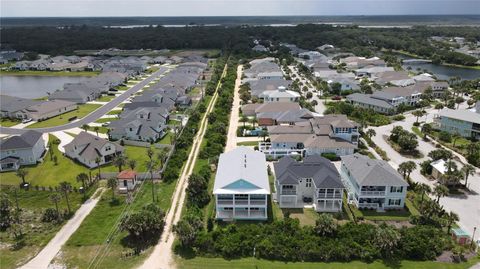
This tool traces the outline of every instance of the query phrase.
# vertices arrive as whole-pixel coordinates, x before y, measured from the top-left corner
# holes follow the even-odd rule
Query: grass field
[[[61,262],[71,267],[80,268],[87,268],[89,263],[106,240],[112,228],[121,219],[121,215],[126,205],[124,200],[125,196],[120,196],[120,205],[111,205],[111,190],[107,190],[102,197],[98,204],[68,241],[62,249],[63,253]],[[154,248],[150,247],[138,257],[134,255],[126,257],[124,253],[130,253],[131,249],[123,245],[123,238],[128,234],[125,232],[119,232],[116,236],[112,237],[111,247],[98,268],[133,268],[141,262],[150,252]],[[175,182],[168,184],[161,182],[155,184],[155,191],[158,201],[156,202],[165,212],[170,207],[172,194],[175,186]],[[140,209],[145,205],[152,202],[151,191],[151,182],[147,181],[142,186],[134,203],[132,204],[130,212],[134,212]]]
[[[55,208],[54,204],[50,202],[49,197],[53,192],[48,191],[24,190],[17,190],[19,206],[22,210],[21,217],[21,222],[20,226],[24,235],[24,246],[15,251],[9,246],[15,242],[10,231],[0,232],[0,240],[2,243],[2,248],[0,248],[0,268],[5,269],[15,268],[26,262],[38,253],[60,229],[64,222],[58,224],[52,223],[46,223],[41,221],[42,212],[47,208]],[[80,206],[82,202],[82,194],[75,192],[69,193],[69,199],[72,211],[76,211]],[[14,205],[15,198],[13,189],[2,188],[2,193],[6,193]],[[65,200],[63,197],[59,203],[59,209],[63,210],[67,208]]]
[[[251,258],[247,258],[231,260],[227,260],[219,258],[201,258],[197,257],[192,259],[177,259],[178,269],[204,269],[202,268],[215,269],[225,268],[234,269],[268,269],[272,268],[279,269],[347,269],[373,269],[394,268],[398,269],[403,268],[408,269],[412,268],[419,269],[464,269],[469,268],[480,261],[480,258],[474,258],[467,262],[458,264],[452,263],[445,263],[430,261],[401,261],[397,263],[385,263],[381,261],[376,261],[371,263],[367,263],[356,261],[345,263],[336,262],[330,263],[316,263],[312,262],[292,263],[288,263],[277,261],[270,261]]]
[[[237,146],[258,146],[258,141],[248,141],[244,142],[239,142],[238,141]]]
[[[14,120],[6,118],[1,118],[0,121],[0,126],[6,127],[10,127],[21,123],[21,121],[19,120]]]
[[[78,120],[79,119],[82,118],[95,110],[100,107],[101,107],[101,105],[93,104],[82,104],[84,105],[79,105],[77,110],[71,111],[64,114],[53,117],[44,121],[38,122],[31,125],[27,126],[27,128],[35,128],[50,127],[62,125],[69,123],[68,119],[69,119],[76,116]]]
[[[79,173],[84,172],[88,174],[89,169],[64,156],[58,149],[58,145],[54,145],[51,150],[52,150],[58,161],[58,166],[51,160],[48,151],[46,154],[43,162],[32,166],[24,166],[28,173],[25,180],[33,186],[37,185],[41,186],[52,187],[57,186],[59,182],[65,181],[69,182],[74,186],[80,187],[80,183],[76,182],[76,177]],[[16,185],[20,183],[21,179],[16,176],[14,171],[9,172],[0,173],[1,180],[1,184]],[[52,135],[49,136],[49,141],[53,141],[56,137]]]
[[[1,72],[1,75],[6,75],[13,76],[11,75],[20,76],[95,76],[99,74],[101,73],[98,71],[81,71],[77,72],[61,71],[31,71],[33,70],[25,71],[19,71],[7,70]]]
[[[117,96],[111,95],[105,95],[101,96],[102,97],[96,99],[96,101],[103,102],[108,102],[115,98]]]
[[[109,111],[106,115],[116,115],[121,114],[122,110],[113,110]]]
[[[161,144],[165,144],[170,145],[172,141],[173,133],[172,134],[169,130],[166,135],[157,143]]]

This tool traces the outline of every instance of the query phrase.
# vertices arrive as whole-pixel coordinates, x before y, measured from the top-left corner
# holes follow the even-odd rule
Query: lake
[[[61,89],[65,83],[76,83],[84,81],[90,77],[72,76],[73,77],[65,76],[16,76],[2,75],[0,78],[0,94],[5,95],[9,95],[18,97],[34,99],[43,97],[48,95],[47,92],[53,93],[57,89]]]

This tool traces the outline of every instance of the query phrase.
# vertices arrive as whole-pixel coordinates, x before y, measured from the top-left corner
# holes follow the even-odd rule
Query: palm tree
[[[79,173],[81,174],[78,174],[76,178],[77,182],[81,182],[82,183],[83,191],[83,196],[85,200],[86,197],[86,186],[85,182],[89,179],[88,175],[84,173]]]
[[[100,178],[101,169],[100,164],[102,160],[100,157],[96,157],[95,160],[95,162],[98,168],[98,173]]]
[[[444,105],[440,103],[436,104],[434,108],[439,110],[439,111],[444,108]]]
[[[400,240],[400,234],[396,229],[391,226],[385,225],[383,225],[379,227],[378,226],[374,239],[375,244],[386,256],[390,256],[398,244]]]
[[[61,215],[60,214],[58,206],[58,202],[61,200],[61,196],[57,193],[54,193],[49,196],[50,201],[54,203],[56,208],[57,214],[57,215]]]
[[[254,116],[252,120],[253,128],[255,128],[255,125],[258,121],[256,116]]]
[[[456,141],[460,138],[461,138],[460,134],[458,132],[454,132],[456,133],[452,134],[452,138],[453,142],[452,141],[452,146],[455,147]]]
[[[409,179],[410,177],[411,172],[416,169],[416,163],[412,161],[408,161],[400,164],[398,170],[399,173],[403,174],[404,179]]]
[[[429,185],[422,183],[418,185],[418,189],[421,193],[421,196],[420,207],[423,208],[423,205],[425,194],[427,194],[431,192],[431,189]]]
[[[28,171],[23,168],[19,168],[16,172],[16,176],[17,176],[22,179],[22,185],[26,185],[25,178],[28,174]]]
[[[82,128],[86,133],[88,131],[90,127],[88,126],[90,125],[84,124],[81,126],[81,130]]]
[[[114,177],[112,177],[107,180],[107,185],[110,189],[111,187],[112,193],[112,200],[116,199],[115,198],[115,188],[117,187],[118,183],[117,179]]]
[[[374,136],[376,136],[376,131],[373,129],[368,129],[365,134],[370,138]]]
[[[475,173],[475,167],[469,164],[467,164],[463,166],[462,169],[461,169],[464,175],[464,179],[465,181],[464,186],[467,187],[467,184],[468,178],[471,174],[472,177]]]
[[[434,189],[434,193],[437,198],[436,202],[439,203],[440,198],[445,196],[448,195],[449,191],[449,190],[446,186],[439,184]]]
[[[136,160],[132,159],[130,160],[128,160],[128,165],[132,171],[133,170],[134,170],[136,166]]]
[[[452,212],[450,212],[445,215],[445,219],[447,222],[447,234],[450,234],[450,231],[452,226],[455,222],[459,221],[459,217],[456,213]]]
[[[168,153],[168,149],[166,148],[161,148],[159,152],[157,153],[157,157],[160,163],[160,169],[163,169],[164,163]]]
[[[422,127],[421,131],[422,131],[424,135],[424,139],[426,139],[428,134],[430,134],[433,130],[433,128],[431,124],[427,123],[423,124]]]
[[[412,112],[412,115],[416,116],[416,122],[418,125],[419,117],[421,117],[425,115],[425,112],[422,110],[416,110]]]
[[[243,124],[244,129],[247,121],[248,123],[248,117],[244,115],[241,117],[241,121]]]
[[[113,161],[114,165],[118,167],[119,172],[123,171],[122,170],[122,168],[127,162],[127,158],[126,156],[122,154],[119,154],[115,156]]]
[[[68,196],[68,192],[70,192],[72,188],[71,184],[65,181],[59,184],[60,190],[64,194],[66,201],[68,211],[69,215],[71,212],[71,208],[69,202]]]
[[[96,132],[97,138],[99,136],[99,132],[100,128],[97,126],[96,126],[92,129]]]

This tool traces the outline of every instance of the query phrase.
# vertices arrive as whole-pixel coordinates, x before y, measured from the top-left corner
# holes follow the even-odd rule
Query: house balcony
[[[342,206],[340,205],[335,204],[330,206],[325,206],[317,204],[315,204],[315,210],[318,212],[337,212],[342,210]]]
[[[282,190],[281,193],[281,195],[296,195],[296,190]]]
[[[384,191],[361,191],[360,194],[362,196],[385,196],[386,192]]]
[[[259,142],[259,151],[263,152],[266,156],[269,156],[275,158],[279,158],[284,156],[295,155],[299,155],[303,156],[304,149],[294,148],[282,148],[284,147],[278,148],[272,147],[272,146],[270,142]]]
[[[251,211],[244,211],[246,210],[239,211],[235,211],[235,213],[232,211],[217,211],[216,215],[217,219],[266,219],[267,217],[266,208],[265,210]]]
[[[377,203],[358,203],[358,208],[370,208],[377,209],[379,208],[379,204]]]
[[[316,194],[315,198],[318,199],[342,199],[342,193],[338,193],[334,194]]]

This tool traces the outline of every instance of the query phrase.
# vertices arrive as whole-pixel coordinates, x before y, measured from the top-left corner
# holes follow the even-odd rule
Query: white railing
[[[282,190],[281,193],[281,195],[296,195],[296,190]]]
[[[318,194],[317,193],[316,198],[321,199],[340,199],[342,198],[342,194],[338,193],[340,194],[334,194],[336,195],[330,194]]]
[[[379,204],[377,203],[359,203],[358,206],[360,208],[378,208],[379,206]]]
[[[385,191],[361,191],[361,195],[364,196],[385,196]]]

